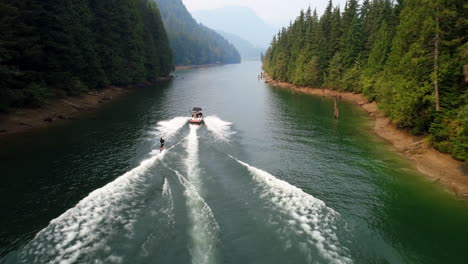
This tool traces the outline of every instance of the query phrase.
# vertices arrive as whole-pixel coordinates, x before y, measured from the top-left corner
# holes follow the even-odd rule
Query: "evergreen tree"
[[[378,100],[380,109],[386,114],[400,127],[406,128],[416,134],[428,133],[432,144],[441,151],[450,153],[455,157],[462,160],[468,160],[468,92],[463,74],[463,70],[468,60],[467,28],[468,14],[467,6],[463,0],[446,1],[438,0],[415,0],[409,1],[373,0],[364,0],[360,7],[357,0],[348,0],[342,14],[329,3],[324,13],[320,18],[308,9],[305,13],[301,12],[297,19],[289,27],[282,30],[273,40],[264,59],[264,69],[274,78],[300,85],[321,86],[344,91],[362,92],[371,100]]]
[[[173,69],[171,53],[165,31],[156,5],[149,0],[59,0],[42,1],[38,0],[0,0],[0,7],[0,77],[0,110],[7,110],[10,106],[39,105],[55,94],[78,94],[84,90],[98,88],[108,85],[125,85],[154,79],[158,76],[166,75]]]

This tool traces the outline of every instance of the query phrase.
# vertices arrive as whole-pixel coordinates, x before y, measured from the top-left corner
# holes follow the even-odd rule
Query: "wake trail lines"
[[[112,255],[106,246],[107,241],[114,235],[122,233],[126,236],[132,237],[132,228],[143,205],[148,191],[154,183],[152,177],[145,177],[146,172],[151,168],[176,146],[182,142],[181,140],[170,148],[154,155],[143,161],[137,166],[103,187],[92,192],[75,206],[50,222],[48,226],[42,230],[23,248],[19,250],[18,255],[14,256],[20,263],[68,263],[87,262],[97,254],[100,254],[100,259],[109,262],[120,259],[122,257]],[[179,128],[159,129],[166,132],[167,137],[177,133],[183,126],[176,126]]]
[[[159,249],[164,246],[165,241],[169,239],[175,224],[174,201],[172,191],[169,182],[165,176],[164,181],[162,188],[162,196],[157,210],[152,211],[151,214],[155,222],[151,226],[150,230],[146,229],[147,236],[141,245],[141,256],[146,257],[150,257],[151,254],[154,254],[155,245],[158,245],[157,247]],[[164,166],[168,167],[163,162],[162,162]],[[159,246],[158,243],[158,242],[162,243]]]
[[[211,133],[217,140],[226,142],[230,140],[229,139],[235,132],[231,130],[232,123],[225,121],[221,119],[216,116],[207,116],[204,120],[205,123],[208,129]]]
[[[347,248],[341,245],[338,239],[336,232],[338,228],[337,223],[340,217],[339,213],[326,206],[322,200],[318,199],[296,187],[284,181],[279,179],[267,172],[254,167],[229,155],[229,156],[243,166],[247,168],[258,186],[256,189],[259,193],[260,198],[266,201],[272,208],[276,208],[278,215],[272,215],[273,222],[278,228],[278,232],[281,237],[286,240],[287,247],[291,247],[293,243],[297,243],[302,252],[306,255],[308,262],[312,263],[314,254],[311,249],[315,251],[328,262],[332,263],[343,264],[353,263],[348,254]],[[282,222],[278,226],[277,221]]]
[[[158,122],[157,127],[150,133],[158,137],[162,137],[166,139],[169,139],[175,135],[176,135],[179,130],[188,122],[188,118],[186,117],[175,117],[174,119],[168,120]]]
[[[189,134],[187,138],[187,156],[185,163],[187,174],[187,178],[185,178],[178,172],[174,170],[180,181],[185,188],[185,193],[187,200],[187,207],[189,211],[189,219],[191,223],[189,230],[189,234],[191,238],[191,248],[192,264],[217,263],[218,259],[217,245],[218,241],[219,226],[215,219],[211,209],[199,194],[201,185],[199,163],[198,158],[198,138],[197,131],[200,127],[191,125]]]

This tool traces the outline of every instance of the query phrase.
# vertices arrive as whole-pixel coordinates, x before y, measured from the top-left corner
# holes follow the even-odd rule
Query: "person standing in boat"
[[[160,141],[160,151],[161,153],[164,148],[165,141],[161,136]]]

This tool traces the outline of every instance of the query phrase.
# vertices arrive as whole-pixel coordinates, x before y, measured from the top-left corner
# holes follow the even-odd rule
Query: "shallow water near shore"
[[[260,62],[247,62],[242,64],[176,71],[177,78],[155,87],[143,88],[78,120],[57,125],[51,128],[0,138],[0,168],[2,179],[0,186],[0,263],[163,263],[464,263],[468,257],[465,246],[468,242],[468,206],[419,174],[385,142],[371,132],[371,123],[362,109],[345,102],[339,102],[340,120],[333,119],[333,103],[331,99],[293,93],[267,85],[257,79],[260,69]],[[203,107],[206,123],[200,127],[187,125],[189,110],[195,106]],[[166,150],[159,152],[159,139],[162,135],[166,140]]]

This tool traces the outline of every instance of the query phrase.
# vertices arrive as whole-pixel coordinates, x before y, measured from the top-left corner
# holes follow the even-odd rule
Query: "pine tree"
[[[105,0],[52,0],[48,1],[28,0],[6,0],[0,3],[0,77],[0,110],[6,110],[9,106],[39,105],[55,94],[78,94],[84,90],[98,88],[108,85],[124,85],[149,80],[161,75],[167,75],[172,69],[172,58],[165,30],[162,24],[156,5],[148,0],[119,0],[115,1]]]
[[[348,0],[342,15],[332,5],[331,0],[324,13],[320,18],[309,9],[287,28],[283,29],[273,40],[264,60],[264,68],[273,78],[301,85],[328,87],[333,89],[362,92],[371,100],[379,101],[379,108],[386,114],[400,127],[406,128],[417,134],[429,133],[432,144],[441,151],[450,153],[455,157],[462,160],[468,160],[468,93],[463,73],[468,57],[467,35],[468,29],[468,7],[463,0],[446,1],[436,0],[391,1],[387,0],[364,0],[360,7],[357,0]]]

